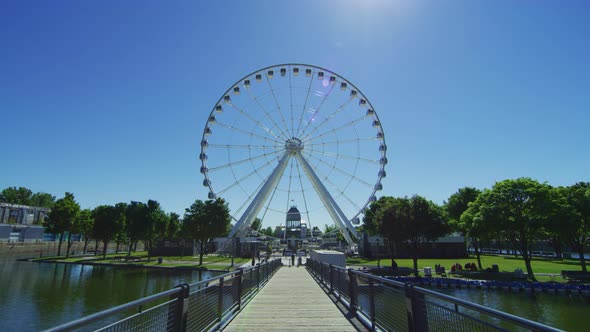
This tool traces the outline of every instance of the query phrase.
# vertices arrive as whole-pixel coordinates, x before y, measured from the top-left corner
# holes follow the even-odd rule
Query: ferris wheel
[[[334,223],[350,245],[358,236],[353,224],[371,201],[376,200],[376,192],[382,189],[381,180],[386,176],[385,167],[387,163],[384,132],[377,114],[366,96],[352,83],[330,70],[307,64],[281,64],[260,69],[245,76],[233,84],[216,102],[208,117],[202,134],[200,156],[201,165],[200,172],[204,175],[203,185],[209,189],[208,198],[223,197],[229,204],[231,214],[236,222],[229,237],[244,236],[255,218],[260,218],[264,224],[284,223],[288,209],[296,205],[308,228]]]

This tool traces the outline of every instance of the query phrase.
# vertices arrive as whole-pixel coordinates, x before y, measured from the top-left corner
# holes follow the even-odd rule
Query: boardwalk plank
[[[270,331],[357,331],[303,267],[297,268],[282,267],[268,283],[244,308],[223,331],[255,331],[259,332]]]

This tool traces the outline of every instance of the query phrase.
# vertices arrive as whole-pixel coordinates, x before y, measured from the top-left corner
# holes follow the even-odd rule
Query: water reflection
[[[1,257],[0,265],[0,331],[16,329],[20,332],[29,331],[36,331],[54,326],[62,323],[152,294],[166,290],[185,282],[190,283],[212,276],[211,273],[195,271],[165,270],[151,270],[140,268],[121,268],[60,264],[20,262],[13,257]]]

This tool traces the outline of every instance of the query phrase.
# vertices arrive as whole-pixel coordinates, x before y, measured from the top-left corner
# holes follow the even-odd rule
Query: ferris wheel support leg
[[[286,168],[290,156],[288,152],[286,152],[279,161],[277,166],[270,175],[243,214],[233,228],[228,237],[231,238],[243,235],[244,231],[250,226],[254,219],[258,214],[271,193],[273,188],[277,186]]]
[[[342,232],[348,244],[352,246],[354,242],[350,236],[349,232],[357,238],[359,237],[355,229],[325,187],[317,175],[304,157],[298,152],[296,156],[310,180],[319,197],[337,226]]]

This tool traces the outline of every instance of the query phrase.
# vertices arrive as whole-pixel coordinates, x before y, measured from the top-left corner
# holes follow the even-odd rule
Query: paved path
[[[283,266],[278,271],[253,299],[223,331],[227,331],[357,331],[310,275],[304,267],[293,267]]]

